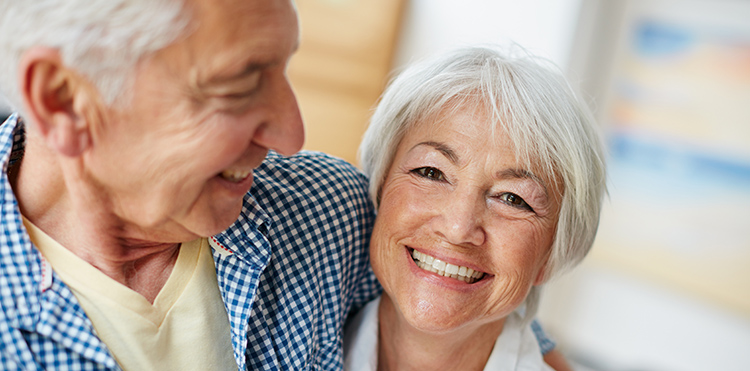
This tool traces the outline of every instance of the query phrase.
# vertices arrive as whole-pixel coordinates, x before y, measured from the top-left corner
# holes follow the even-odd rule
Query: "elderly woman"
[[[381,298],[367,305],[348,326],[345,339],[346,366],[352,370],[418,369],[423,370],[547,370],[528,322],[536,313],[541,284],[579,263],[590,249],[598,224],[600,205],[605,189],[605,166],[598,132],[585,105],[578,99],[558,71],[535,58],[509,56],[489,48],[469,48],[410,67],[392,82],[379,104],[361,146],[362,167],[372,180],[370,190],[378,212],[370,250],[372,267],[385,290]]]

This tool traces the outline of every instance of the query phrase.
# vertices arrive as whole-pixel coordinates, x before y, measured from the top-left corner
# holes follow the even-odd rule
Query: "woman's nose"
[[[457,194],[449,196],[446,201],[438,220],[435,224],[436,233],[443,236],[450,243],[456,245],[463,245],[480,246],[485,242],[486,234],[483,224],[483,212],[485,208],[484,198],[477,195],[467,194]]]

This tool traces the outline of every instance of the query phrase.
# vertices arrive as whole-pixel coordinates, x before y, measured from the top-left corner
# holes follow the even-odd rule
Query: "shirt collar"
[[[55,275],[50,282],[51,271],[40,253],[32,244],[22,221],[19,205],[11,187],[7,173],[10,166],[23,158],[25,139],[25,126],[23,120],[16,114],[12,114],[0,128],[0,160],[4,169],[0,176],[0,192],[3,196],[0,212],[0,269],[4,274],[0,276],[0,288],[13,294],[2,297],[2,307],[8,319],[15,327],[31,331],[54,332],[54,329],[65,325],[60,323],[54,314],[62,307],[71,308],[70,313],[80,317],[85,317],[82,311],[68,289]],[[44,292],[51,287],[49,292]]]
[[[0,192],[3,196],[0,212],[0,228],[2,232],[0,236],[0,269],[4,274],[0,276],[0,288],[12,294],[2,298],[2,308],[7,319],[16,327],[32,330],[39,319],[41,287],[41,255],[33,248],[22,224],[19,206],[11,187],[7,173],[11,163],[17,161],[19,156],[17,151],[23,152],[23,124],[16,114],[12,114],[0,127],[0,159],[3,169],[0,179]]]
[[[536,338],[528,325],[525,325],[519,313],[516,311],[507,316],[502,332],[496,341],[490,356],[483,370],[548,370],[543,360]],[[345,369],[354,370],[373,371],[377,370],[378,335],[379,331],[378,311],[380,296],[369,303],[353,318],[347,324],[344,337]]]
[[[25,142],[25,126],[22,119],[18,115],[17,113],[13,113],[2,125],[0,128],[0,137],[2,141],[0,145],[0,161],[3,165],[3,173],[6,173],[10,165],[14,164],[23,157]]]
[[[217,245],[219,246],[219,252],[223,254],[233,254],[238,258],[248,263],[257,267],[266,267],[271,254],[271,246],[267,238],[268,231],[272,226],[273,222],[266,212],[261,208],[249,192],[244,199],[242,210],[238,219],[226,230],[210,238],[211,245],[216,249]]]
[[[344,339],[345,369],[350,370],[373,371],[377,371],[377,360],[379,324],[378,315],[380,296],[369,303],[358,312],[347,324],[345,330]]]

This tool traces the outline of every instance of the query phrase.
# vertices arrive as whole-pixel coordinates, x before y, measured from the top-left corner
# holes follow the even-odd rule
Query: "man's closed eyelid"
[[[206,95],[223,98],[244,98],[253,94],[260,88],[261,82],[259,77],[256,81],[240,82],[233,84],[228,84],[223,86],[219,86],[212,88],[206,90]]]

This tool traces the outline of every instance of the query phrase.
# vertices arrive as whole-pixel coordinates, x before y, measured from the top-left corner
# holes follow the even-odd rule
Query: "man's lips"
[[[230,182],[235,183],[239,183],[246,179],[252,172],[252,170],[247,170],[229,169],[223,171],[220,175],[220,177]]]

